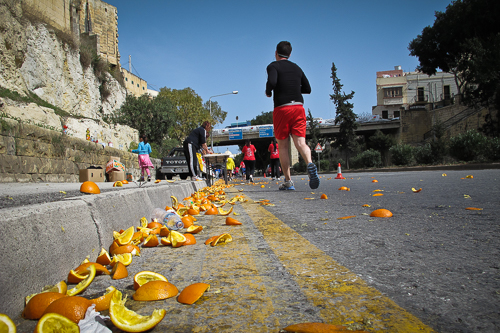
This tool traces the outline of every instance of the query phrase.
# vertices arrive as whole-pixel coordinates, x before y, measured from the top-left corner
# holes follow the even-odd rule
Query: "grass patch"
[[[28,92],[27,96],[23,96],[16,92],[5,88],[0,88],[0,97],[8,98],[15,101],[29,103],[34,103],[41,106],[53,109],[56,114],[62,117],[66,117],[71,116],[71,114],[47,102],[34,93]]]

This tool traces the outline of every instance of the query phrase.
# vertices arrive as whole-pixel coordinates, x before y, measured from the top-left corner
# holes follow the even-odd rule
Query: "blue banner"
[[[273,137],[274,135],[273,131],[273,127],[269,126],[270,127],[260,127],[259,130],[259,137]]]
[[[233,130],[229,130],[229,140],[242,140],[243,138],[242,130],[240,129],[235,129]]]

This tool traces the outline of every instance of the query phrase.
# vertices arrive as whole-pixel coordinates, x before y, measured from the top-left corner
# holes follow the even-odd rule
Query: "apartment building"
[[[401,110],[431,110],[452,104],[455,97],[458,93],[453,74],[441,72],[431,76],[418,72],[403,72],[400,66],[395,66],[393,70],[381,71],[377,72],[376,83],[377,101],[377,105],[372,107],[372,115],[377,116],[383,119],[391,119],[401,117]]]

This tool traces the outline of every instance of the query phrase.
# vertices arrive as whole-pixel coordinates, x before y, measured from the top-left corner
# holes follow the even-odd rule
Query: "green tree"
[[[491,104],[495,105],[498,111],[500,107],[500,27],[497,20],[500,15],[500,2],[488,0],[457,0],[448,5],[445,12],[436,11],[435,15],[436,19],[432,27],[428,26],[423,29],[422,33],[410,42],[408,48],[411,56],[416,56],[420,63],[417,69],[429,75],[435,74],[438,68],[445,72],[453,73],[458,88],[466,105]]]
[[[212,113],[213,117],[210,116],[209,106],[208,102],[203,105],[201,97],[196,94],[194,90],[188,87],[181,90],[173,89],[164,87],[160,89],[158,96],[162,96],[171,100],[174,106],[173,111],[176,121],[174,125],[170,128],[169,135],[176,140],[181,141],[194,129],[200,126],[203,122],[207,120],[211,121],[213,125],[224,120],[227,112],[222,111],[216,102],[212,102]]]
[[[395,144],[395,140],[391,135],[386,135],[379,130],[376,130],[375,134],[369,137],[368,142],[369,140],[368,146],[380,152],[380,153],[385,165],[389,164],[388,156],[388,152],[391,147]]]
[[[273,111],[269,111],[267,112],[263,112],[259,115],[255,117],[255,118],[251,120],[251,125],[260,125],[273,124]]]
[[[152,100],[147,94],[137,97],[127,94],[125,102],[120,109],[113,117],[112,121],[120,124],[127,125],[138,130],[140,135],[146,134],[150,142],[160,147],[163,141],[167,136],[169,130],[175,122],[175,115],[173,111],[173,104],[169,99],[163,96],[158,96]]]
[[[346,158],[347,168],[349,168],[349,163],[348,161],[350,152],[354,150],[357,146],[355,133],[354,132],[357,128],[356,115],[353,111],[353,105],[350,101],[354,95],[354,90],[347,94],[341,90],[343,86],[340,82],[340,80],[337,76],[337,69],[334,63],[332,62],[331,74],[333,89],[333,93],[330,97],[336,107],[335,125],[340,124],[339,129],[339,135],[333,143],[333,145],[346,154]]]

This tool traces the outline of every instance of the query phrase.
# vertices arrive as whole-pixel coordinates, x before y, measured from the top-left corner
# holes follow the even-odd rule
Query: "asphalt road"
[[[293,177],[297,191],[278,191],[276,183],[266,184],[266,188],[244,186],[244,193],[255,200],[268,199],[277,206],[266,208],[289,226],[336,261],[361,277],[371,286],[377,289],[439,332],[500,332],[500,326],[500,252],[500,170],[476,170],[472,171],[433,171],[342,174],[347,180],[336,180],[334,175],[322,175],[320,187],[316,190],[309,189],[306,176]],[[366,215],[379,208],[389,209],[394,215],[390,218],[373,218]],[[466,207],[483,208],[477,211],[465,210]],[[356,216],[342,221],[337,218],[352,215]],[[328,200],[319,199],[322,193],[327,194]],[[342,186],[349,187],[350,191],[337,190]],[[414,194],[412,188],[423,190]],[[384,196],[372,196],[379,192]],[[367,203],[372,207],[361,207]]]

